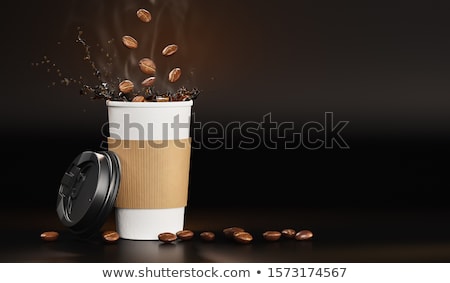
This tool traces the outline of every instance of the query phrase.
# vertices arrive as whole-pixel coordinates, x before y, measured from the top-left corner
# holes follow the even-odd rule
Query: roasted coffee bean
[[[167,96],[158,96],[155,98],[156,102],[169,102],[170,100],[171,99]]]
[[[236,232],[240,232],[245,230],[244,229],[240,227],[232,226],[234,227],[230,227],[223,229],[223,233],[224,233],[226,237],[231,238],[232,238],[234,233]]]
[[[178,231],[176,234],[177,237],[181,240],[189,240],[193,238],[194,236],[194,232],[190,230],[181,230],[183,231]]]
[[[156,71],[156,66],[152,59],[146,58],[144,58],[139,61],[139,67],[142,72],[149,75],[154,75]]]
[[[179,97],[176,99],[179,101],[186,101],[191,99],[191,96],[187,95],[183,95]]]
[[[281,236],[281,232],[277,231],[274,231],[270,230],[263,233],[263,238],[268,241],[275,241],[279,240]]]
[[[211,241],[215,240],[215,234],[212,232],[206,231],[201,233],[200,232],[200,236],[202,240],[207,241]]]
[[[131,49],[136,49],[138,46],[138,41],[136,39],[131,36],[130,36],[127,35],[122,37],[122,41],[125,46]]]
[[[151,18],[151,14],[148,10],[144,9],[138,9],[136,13],[137,17],[143,22],[150,22],[152,17]]]
[[[56,241],[59,237],[59,233],[55,231],[48,231],[41,233],[41,235],[40,236],[42,240],[50,242],[52,241]]]
[[[119,234],[115,231],[107,230],[109,231],[104,231],[102,234],[103,240],[108,243],[113,243],[118,241],[120,237],[119,238]]]
[[[156,79],[154,76],[152,76],[147,78],[141,82],[141,85],[145,87],[149,87],[153,85]]]
[[[145,97],[141,95],[136,95],[138,96],[133,97],[132,102],[145,102]]]
[[[240,243],[247,244],[253,241],[253,236],[248,232],[244,231],[240,231],[238,232],[234,232],[233,236],[234,240]]]
[[[174,54],[178,50],[178,46],[174,44],[169,44],[171,45],[167,45],[162,51],[162,54],[165,56],[170,56]]]
[[[123,81],[119,83],[119,90],[123,93],[129,93],[133,91],[134,87],[134,85],[132,81],[128,80],[123,80]]]
[[[165,243],[170,243],[176,240],[177,238],[176,234],[174,234],[170,232],[159,233],[158,238],[159,240]]]
[[[291,228],[287,229],[283,229],[281,232],[282,236],[288,238],[294,238],[296,233],[297,232],[293,229],[289,229]]]
[[[298,240],[307,240],[313,237],[313,233],[309,230],[302,230],[298,232],[297,232],[295,236],[295,239]]]
[[[181,69],[179,68],[175,68],[171,70],[168,76],[169,83],[170,82],[175,82],[180,78],[181,74]]]

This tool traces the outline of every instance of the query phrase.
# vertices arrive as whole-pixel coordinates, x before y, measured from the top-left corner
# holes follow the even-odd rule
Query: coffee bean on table
[[[138,9],[136,13],[137,17],[143,22],[145,22],[147,23],[151,21],[152,17],[151,18],[151,14],[148,10],[141,8],[143,9]]]
[[[120,237],[119,236],[118,232],[110,230],[107,230],[102,233],[103,240],[108,243],[113,243],[118,241]]]
[[[275,241],[279,240],[281,236],[281,232],[277,231],[270,230],[263,233],[263,238],[268,241]]]
[[[244,229],[240,227],[232,226],[234,227],[230,227],[223,229],[223,233],[224,233],[226,237],[231,238],[232,238],[234,233],[237,232],[244,231]]]
[[[122,43],[128,48],[132,49],[136,49],[138,46],[138,41],[134,38],[132,36],[126,35],[122,37]]]
[[[253,237],[249,232],[243,231],[237,231],[239,232],[234,232],[233,236],[234,240],[238,242],[243,244],[247,244],[253,241]]]
[[[207,241],[213,241],[215,239],[215,235],[214,233],[209,231],[205,231],[205,232],[200,233],[200,236],[202,240]]]
[[[288,238],[294,238],[296,233],[297,232],[293,229],[287,228],[289,229],[283,229],[281,232],[282,236]]]
[[[298,240],[307,240],[313,237],[313,233],[309,230],[302,230],[298,232],[297,232],[295,236],[295,239]]]
[[[178,231],[176,234],[177,238],[181,240],[189,240],[193,238],[194,236],[194,232],[190,230],[181,230],[183,231]]]
[[[55,231],[48,231],[41,233],[41,235],[40,236],[42,240],[49,242],[56,241],[59,237],[59,233]]]
[[[165,243],[169,243],[173,242],[178,239],[177,238],[176,234],[169,232],[163,232],[158,235],[158,239],[163,242]]]

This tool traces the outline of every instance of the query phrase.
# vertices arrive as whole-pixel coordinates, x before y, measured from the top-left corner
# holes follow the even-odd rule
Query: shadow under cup
[[[116,209],[116,221],[117,231],[122,239],[139,240],[158,240],[158,234],[165,232],[175,233],[184,229],[185,208],[187,204],[191,148],[190,127],[191,112],[193,101],[155,102],[135,102],[107,101],[109,129],[108,150],[114,152],[119,158],[121,170],[121,180],[115,205]]]

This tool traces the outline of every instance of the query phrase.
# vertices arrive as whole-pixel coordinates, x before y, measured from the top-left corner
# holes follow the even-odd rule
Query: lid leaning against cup
[[[72,162],[62,178],[58,193],[57,204],[57,214],[63,225],[67,227],[73,232],[83,237],[89,237],[99,230],[106,220],[113,208],[117,195],[120,182],[120,163],[118,158],[113,152],[105,151],[98,152],[90,151],[85,151],[78,155]]]

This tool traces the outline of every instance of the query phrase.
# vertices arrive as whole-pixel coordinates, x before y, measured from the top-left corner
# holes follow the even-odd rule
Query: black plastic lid
[[[73,232],[83,237],[89,237],[96,233],[102,226],[113,209],[118,191],[120,180],[120,163],[118,158],[113,152],[105,151],[100,152],[86,151],[78,155],[73,161],[62,178],[57,200],[57,213],[61,222]]]

